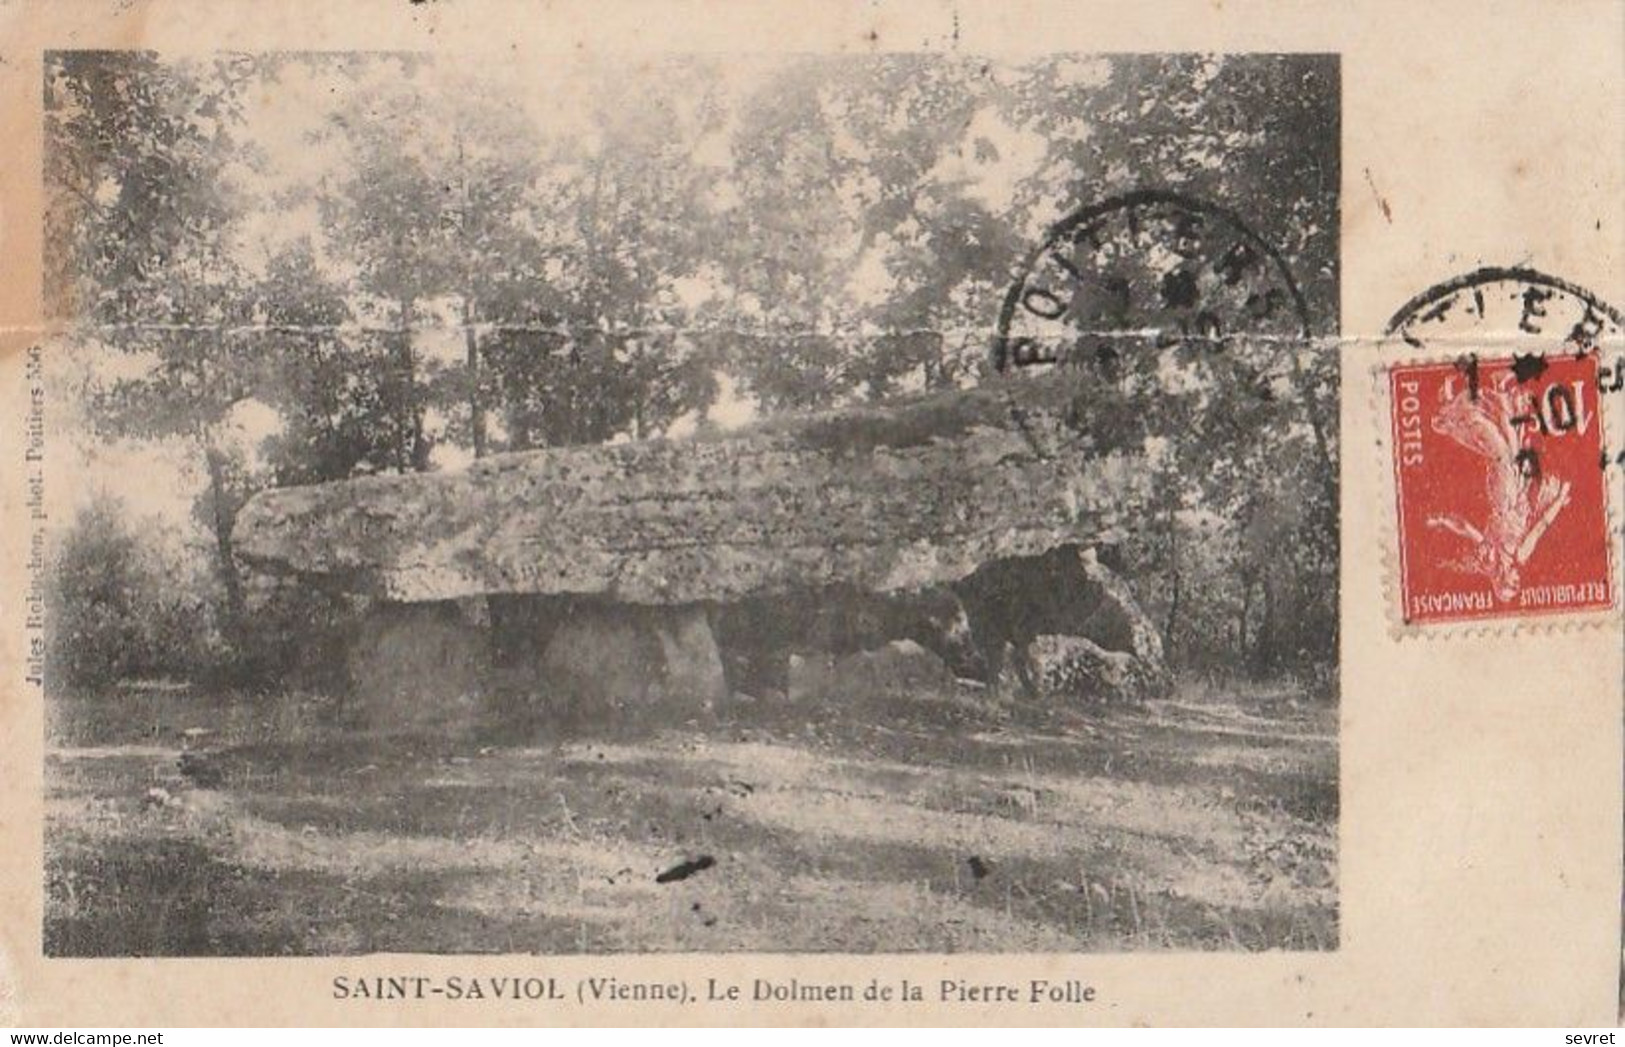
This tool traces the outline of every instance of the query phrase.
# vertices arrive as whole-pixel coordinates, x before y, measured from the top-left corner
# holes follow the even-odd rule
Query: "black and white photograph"
[[[43,539],[37,546],[45,706],[43,951],[47,957],[351,956],[373,954],[1324,952],[1339,949],[1339,365],[1340,59],[1330,54],[561,53],[545,61],[438,52],[51,50],[44,59]]]

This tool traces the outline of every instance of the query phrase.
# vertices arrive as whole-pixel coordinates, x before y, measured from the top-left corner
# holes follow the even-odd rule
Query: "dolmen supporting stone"
[[[349,666],[358,691],[366,695],[384,681],[383,715],[404,715],[420,703],[459,702],[479,687],[480,665],[538,685],[573,708],[600,702],[700,712],[728,694],[735,642],[718,647],[717,635],[750,637],[753,619],[763,632],[807,614],[807,630],[830,626],[829,604],[838,608],[830,636],[889,632],[933,650],[958,673],[1004,660],[1004,646],[1086,625],[1104,600],[1131,618],[1138,613],[1091,558],[1077,567],[1077,594],[1056,596],[1055,557],[1080,565],[1088,547],[1120,529],[1123,507],[1143,503],[1145,475],[1139,449],[1112,450],[1078,431],[1075,405],[1064,387],[1028,381],[1018,391],[1004,383],[822,414],[782,418],[722,436],[570,447],[493,456],[456,471],[371,477],[263,492],[240,512],[233,537],[238,555],[250,567],[372,597],[379,610],[360,632]],[[1161,657],[1134,628],[1116,630],[1120,647],[1156,675]],[[1044,607],[1036,617],[1018,609],[1014,630],[1007,618],[1026,598]],[[1068,599],[1089,600],[1091,607],[1065,609]]]

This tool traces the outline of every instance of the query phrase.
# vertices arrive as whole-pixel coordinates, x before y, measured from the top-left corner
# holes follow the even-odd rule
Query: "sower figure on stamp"
[[[1456,570],[1489,578],[1500,600],[1512,600],[1520,589],[1520,570],[1570,498],[1570,483],[1552,475],[1542,476],[1536,453],[1524,447],[1517,430],[1521,420],[1531,415],[1517,406],[1509,374],[1501,387],[1464,388],[1450,395],[1432,422],[1435,431],[1484,459],[1489,514],[1481,528],[1454,514],[1428,516],[1426,525],[1455,533],[1473,545],[1469,555],[1446,564]]]

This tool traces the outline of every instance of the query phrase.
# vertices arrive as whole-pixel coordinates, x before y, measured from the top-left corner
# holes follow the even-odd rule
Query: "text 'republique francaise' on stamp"
[[[1394,316],[1378,381],[1389,408],[1396,533],[1390,581],[1399,621],[1408,630],[1459,623],[1538,620],[1559,624],[1611,620],[1618,606],[1618,528],[1612,523],[1611,490],[1619,463],[1609,443],[1610,401],[1625,387],[1620,313],[1583,288],[1527,269],[1484,269],[1433,288],[1409,302]]]

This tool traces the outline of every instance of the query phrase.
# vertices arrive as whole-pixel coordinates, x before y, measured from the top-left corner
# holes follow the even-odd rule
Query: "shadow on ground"
[[[107,700],[57,703],[48,761],[46,953],[57,956],[680,951],[1035,951],[1335,949],[1336,945],[1336,709],[1286,696],[1185,692],[1181,700],[1085,713],[1010,709],[961,691],[892,697],[865,706],[741,705],[719,722],[597,737],[506,739],[470,734],[385,736],[343,732],[267,700],[214,701],[193,694],[137,695],[110,714]],[[208,773],[177,774],[181,751],[201,749]]]

